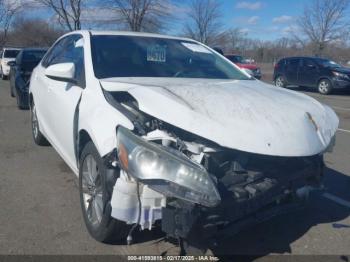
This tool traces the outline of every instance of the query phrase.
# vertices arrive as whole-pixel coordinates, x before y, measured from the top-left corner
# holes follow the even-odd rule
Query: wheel
[[[28,106],[23,105],[23,101],[21,101],[21,99],[19,95],[17,93],[16,98],[17,107],[21,110],[28,110]]]
[[[286,87],[286,82],[283,76],[279,75],[280,76],[277,76],[275,80],[275,84],[277,87],[284,88]]]
[[[318,84],[318,89],[319,93],[326,95],[331,93],[332,89],[333,89],[332,84],[328,79],[321,79]]]
[[[110,203],[113,187],[108,188],[106,176],[106,168],[104,163],[97,150],[92,142],[88,142],[82,152],[79,163],[79,182],[80,200],[84,221],[88,231],[93,238],[100,242],[109,243],[113,243],[127,237],[130,227],[125,222],[117,220],[111,217],[111,207]]]
[[[49,143],[42,133],[40,132],[38,119],[37,117],[35,104],[33,103],[32,107],[31,108],[31,120],[32,126],[31,124],[32,129],[32,133],[34,142],[38,145],[42,146],[46,146],[50,145]]]
[[[21,101],[21,97],[18,93],[18,91],[16,91],[16,101],[17,107],[21,110],[26,110],[28,109],[27,106],[23,106],[23,101]]]
[[[15,93],[14,92],[13,87],[10,83],[10,93],[11,97],[15,97]]]

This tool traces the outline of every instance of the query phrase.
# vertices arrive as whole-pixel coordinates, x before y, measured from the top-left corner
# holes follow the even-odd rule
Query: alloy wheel
[[[329,92],[329,86],[330,88],[328,81],[326,81],[322,80],[319,84],[319,89],[320,93],[325,94]]]
[[[275,85],[278,87],[282,87],[280,88],[284,87],[284,85],[282,77],[278,76],[280,77],[277,77],[276,81],[275,79]]]
[[[90,154],[85,157],[83,164],[82,181],[82,193],[85,210],[87,217],[89,221],[93,226],[97,226],[101,223],[103,210],[103,196],[101,176],[97,163],[93,156]]]

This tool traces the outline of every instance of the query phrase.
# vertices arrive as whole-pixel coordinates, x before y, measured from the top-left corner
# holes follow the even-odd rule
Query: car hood
[[[3,63],[4,61],[5,65],[7,62],[14,61],[17,59],[15,58],[3,58],[1,59]]]
[[[256,80],[222,80],[171,78],[110,78],[101,80],[102,87],[108,91],[127,91],[137,100],[140,110],[161,120],[187,131],[212,141],[224,147],[259,154],[281,156],[306,156],[313,155],[323,152],[329,144],[337,129],[339,121],[333,110],[310,97],[296,92],[268,85]]]
[[[349,74],[350,74],[350,68],[342,67],[338,67],[340,68],[335,68],[332,70],[340,73]]]

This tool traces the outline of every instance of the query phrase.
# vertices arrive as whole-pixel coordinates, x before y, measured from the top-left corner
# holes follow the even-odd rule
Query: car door
[[[71,167],[76,168],[76,163],[74,147],[74,118],[78,103],[85,85],[84,51],[83,48],[81,35],[69,35],[62,44],[62,49],[49,61],[48,66],[55,64],[71,62],[75,64],[75,79],[77,80],[77,84],[53,79],[46,76],[43,76],[47,89],[47,101],[46,105],[47,115],[46,122],[50,128],[50,132],[49,136],[53,142],[56,149],[65,160]]]
[[[298,85],[298,72],[299,68],[300,60],[299,58],[291,58],[286,61],[285,75],[288,83],[292,85]]]
[[[50,106],[48,87],[48,83],[49,79],[45,75],[45,70],[50,64],[53,59],[63,52],[63,48],[65,44],[67,37],[64,37],[54,44],[47,53],[40,64],[37,68],[33,73],[31,81],[35,83],[32,92],[34,96],[34,102],[36,107],[36,111],[39,122],[40,130],[53,145],[54,142],[52,136],[53,131],[53,127],[49,125],[50,120],[50,116],[49,111],[51,107]]]
[[[302,85],[308,87],[312,87],[316,85],[317,83],[318,78],[319,74],[319,70],[318,66],[312,59],[308,58],[303,58],[301,63],[301,67],[299,73],[299,79],[300,85]]]

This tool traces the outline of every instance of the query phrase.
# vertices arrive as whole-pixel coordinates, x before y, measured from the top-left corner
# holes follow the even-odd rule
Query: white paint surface
[[[286,156],[304,156],[317,154],[325,150],[337,129],[339,121],[333,110],[310,97],[296,92],[283,89],[279,89],[255,80],[222,80],[166,78],[115,78],[102,81],[103,88],[112,91],[122,90],[127,91],[137,100],[141,110],[166,122],[215,142],[222,146],[260,154]],[[312,116],[313,122],[307,116],[308,112]]]

